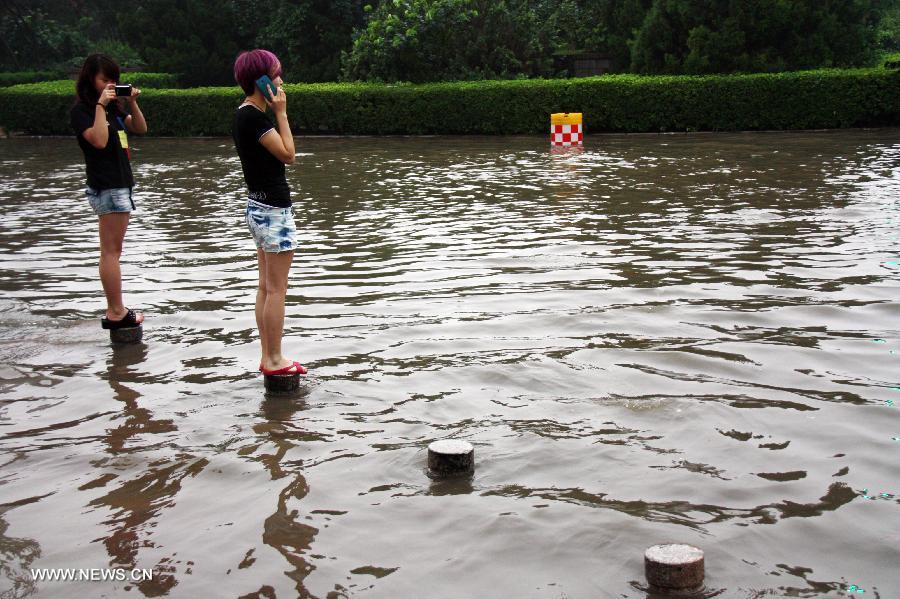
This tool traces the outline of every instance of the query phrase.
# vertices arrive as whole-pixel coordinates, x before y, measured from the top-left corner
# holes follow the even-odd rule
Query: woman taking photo
[[[123,241],[134,205],[132,190],[134,183],[130,163],[128,133],[142,134],[147,132],[147,124],[137,102],[140,91],[136,88],[122,89],[118,98],[116,87],[120,76],[119,66],[114,60],[102,54],[94,54],[86,58],[76,84],[77,100],[70,113],[71,123],[85,159],[87,180],[86,196],[99,221],[100,252],[99,273],[107,304],[106,312],[100,323],[105,330],[137,326],[144,320],[144,315],[128,308],[123,304],[120,265]],[[128,112],[123,110],[122,105],[128,105]]]
[[[272,52],[257,49],[240,53],[235,62],[234,77],[246,95],[244,102],[237,108],[234,119],[233,135],[248,190],[246,220],[257,249],[259,281],[256,297],[255,314],[261,342],[261,359],[259,369],[266,375],[306,374],[307,370],[298,362],[285,358],[281,348],[284,322],[284,308],[289,269],[297,243],[290,192],[285,175],[285,164],[293,164],[295,157],[295,147],[286,112],[286,96],[282,86],[280,61]],[[277,126],[266,115],[266,106],[272,108]]]

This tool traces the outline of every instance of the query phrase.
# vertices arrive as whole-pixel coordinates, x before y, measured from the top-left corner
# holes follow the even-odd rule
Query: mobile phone
[[[267,100],[272,101],[278,89],[268,75],[264,75],[259,78],[255,82],[258,88],[260,89]]]
[[[115,93],[117,97],[124,96],[126,97],[131,95],[132,91],[132,85],[128,84],[124,84],[120,85],[118,83],[115,87]]]

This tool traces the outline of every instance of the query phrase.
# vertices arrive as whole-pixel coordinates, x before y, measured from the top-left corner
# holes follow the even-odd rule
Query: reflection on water
[[[854,584],[872,597],[889,597],[900,584],[900,491],[896,464],[900,449],[900,255],[900,146],[896,130],[815,133],[593,137],[583,150],[551,151],[544,138],[298,138],[299,161],[289,170],[302,246],[292,270],[285,330],[287,353],[312,367],[310,378],[293,398],[266,397],[258,374],[253,309],[256,268],[252,243],[243,225],[241,171],[229,139],[138,140],[134,149],[138,207],[126,240],[123,267],[126,302],[148,313],[143,344],[113,348],[98,323],[104,304],[96,272],[97,225],[84,199],[81,155],[72,139],[0,139],[0,419],[4,457],[0,475],[0,587],[17,597],[85,595],[207,597],[213,587],[241,597],[645,597],[642,556],[646,546],[670,540],[693,543],[707,551],[707,597],[841,596]],[[425,474],[426,446],[441,438],[465,439],[477,447],[475,477],[435,482]],[[33,582],[28,569],[33,568],[153,568],[152,582]]]

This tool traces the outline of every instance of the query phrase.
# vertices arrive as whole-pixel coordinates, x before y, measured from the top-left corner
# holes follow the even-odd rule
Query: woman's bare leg
[[[106,318],[112,320],[119,320],[126,315],[127,309],[123,303],[120,262],[124,237],[129,223],[130,213],[124,212],[107,213],[99,217],[100,256],[99,265],[99,272],[107,303]],[[143,314],[137,314],[138,323],[143,320]]]
[[[264,325],[264,311],[267,293],[266,280],[266,269],[267,267],[266,254],[263,250],[258,248],[257,253],[259,276],[259,280],[255,305],[255,315],[257,327],[260,336],[261,350],[260,364],[264,364],[269,351],[266,333],[266,328]]]
[[[283,332],[284,316],[284,308],[289,271],[294,251],[276,253],[268,253],[265,257],[265,297],[262,318],[261,336],[265,337],[267,345],[263,358],[263,367],[268,370],[286,367],[293,362],[282,355],[281,344]]]

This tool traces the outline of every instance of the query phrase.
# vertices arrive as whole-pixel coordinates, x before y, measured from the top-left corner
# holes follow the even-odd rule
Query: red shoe
[[[266,376],[287,375],[303,375],[307,374],[308,370],[298,362],[295,361],[291,364],[282,368],[270,370],[260,367],[261,372]]]

